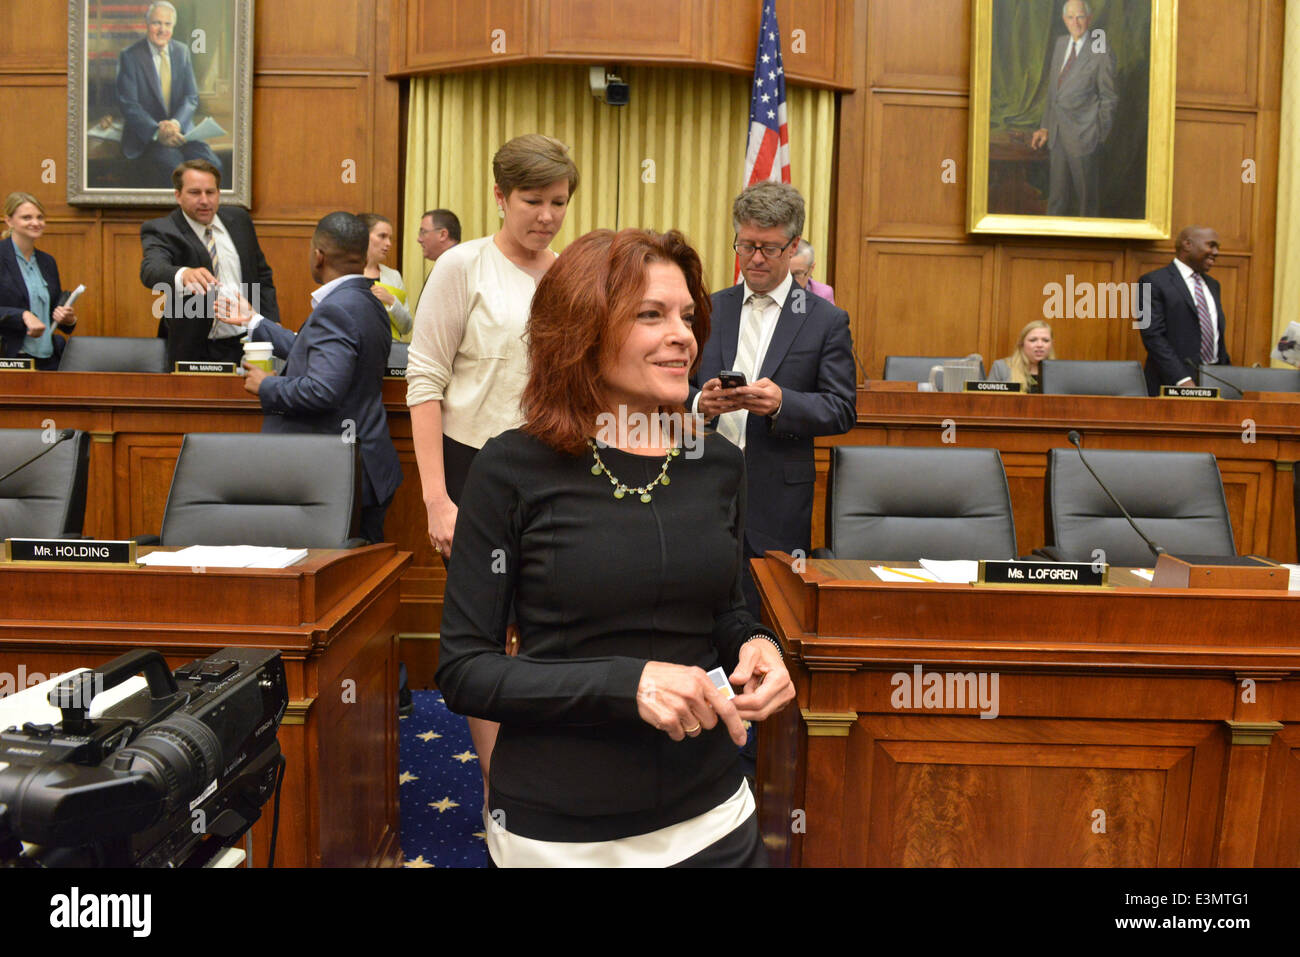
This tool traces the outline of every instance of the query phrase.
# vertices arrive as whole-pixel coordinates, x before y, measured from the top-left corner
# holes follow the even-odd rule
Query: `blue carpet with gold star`
[[[448,711],[440,692],[413,690],[414,714],[399,720],[399,785],[402,847],[407,867],[488,867],[488,855],[483,835],[482,803],[483,799],[482,777],[465,718]]]

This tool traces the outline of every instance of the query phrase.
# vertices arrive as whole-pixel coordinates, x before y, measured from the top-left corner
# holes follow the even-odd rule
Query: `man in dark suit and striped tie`
[[[1160,385],[1194,386],[1195,364],[1230,364],[1225,342],[1226,321],[1220,295],[1220,283],[1207,275],[1219,252],[1219,239],[1215,230],[1204,226],[1187,226],[1179,233],[1176,243],[1176,259],[1166,267],[1144,274],[1139,281],[1138,302],[1141,313],[1141,335],[1148,354],[1145,370],[1149,394],[1158,395]]]
[[[168,361],[217,361],[238,363],[242,358],[241,327],[221,321],[215,308],[220,294],[229,299],[241,297],[250,301],[256,311],[276,323],[280,322],[272,272],[261,250],[250,216],[239,207],[220,208],[220,171],[204,160],[188,160],[172,171],[178,209],[166,216],[144,222],[141,227],[142,259],[140,275],[143,284],[155,292],[155,314],[159,319],[158,336],[168,339]]]

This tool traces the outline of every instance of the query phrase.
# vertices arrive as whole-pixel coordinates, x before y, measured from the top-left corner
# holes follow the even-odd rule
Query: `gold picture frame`
[[[967,228],[970,233],[1162,240],[1171,235],[1176,56],[1177,0],[1093,0],[1094,14],[1082,37],[1084,45],[1111,58],[1108,78],[1113,124],[1125,123],[1128,138],[1118,143],[1103,138],[1118,128],[1114,124],[1085,160],[1092,165],[1093,199],[1076,201],[1089,187],[1071,193],[1069,184],[1058,187],[1065,202],[1052,189],[1051,142],[1035,147],[1034,122],[1043,101],[1054,105],[1051,77],[1057,76],[1057,89],[1070,68],[1065,65],[1068,35],[1064,3],[1053,3],[1050,21],[1044,19],[1042,0],[1033,0],[1035,9],[1021,8],[1027,0],[973,0],[972,29]],[[1004,55],[1007,51],[1009,22],[1016,15],[1016,35],[1044,34],[1040,74],[1034,49],[1021,56],[1019,98],[1009,107],[1002,88],[1010,89],[1005,55],[999,58],[998,91],[994,90],[993,54],[996,39]],[[1123,36],[1125,62],[1116,68],[1117,50],[1108,44],[1107,17],[1131,27],[1135,17],[1141,23],[1141,2],[1150,5],[1148,44]],[[1145,176],[1117,174],[1114,166],[1137,163],[1145,155]],[[1077,85],[1087,81],[1088,65],[1080,53]],[[1067,203],[1079,213],[1062,215],[1059,208]],[[1059,162],[1070,163],[1068,150],[1062,147]],[[1077,175],[1071,167],[1058,183]],[[1107,178],[1100,171],[1108,162],[1112,168]],[[1034,15],[1027,30],[1024,13]],[[995,100],[1003,112],[993,116]],[[1057,117],[1058,132],[1066,120]],[[1140,57],[1146,51],[1145,72]]]

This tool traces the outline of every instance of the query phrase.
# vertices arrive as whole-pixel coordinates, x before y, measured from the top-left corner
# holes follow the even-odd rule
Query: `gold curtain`
[[[701,254],[711,290],[731,284],[733,263],[730,205],[741,186],[748,119],[750,81],[747,76],[670,68],[629,68],[623,75],[632,90],[628,107],[610,107],[591,96],[586,66],[536,65],[413,78],[410,89],[404,215],[410,233],[424,210],[443,206],[461,218],[464,240],[494,232],[500,224],[492,197],[491,156],[502,143],[522,133],[542,132],[568,143],[580,172],[580,184],[554,249],[595,228],[639,227],[683,230]],[[833,92],[790,87],[788,93],[792,180],[807,201],[805,236],[817,249],[817,276],[825,278],[836,103]],[[407,240],[401,266],[409,288],[417,293],[428,270],[417,244]]]
[[[1300,3],[1293,2],[1286,4],[1279,151],[1280,158],[1277,205],[1273,331],[1270,352],[1289,322],[1300,320],[1300,246],[1300,177],[1295,166],[1295,158],[1300,155]],[[1291,367],[1274,360],[1272,365],[1283,368]]]

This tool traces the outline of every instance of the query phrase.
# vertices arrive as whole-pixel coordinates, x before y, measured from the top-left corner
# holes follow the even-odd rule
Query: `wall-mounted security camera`
[[[592,95],[603,100],[608,106],[626,106],[630,99],[630,88],[612,68],[608,70],[601,66],[594,66],[589,68],[590,83]]]

